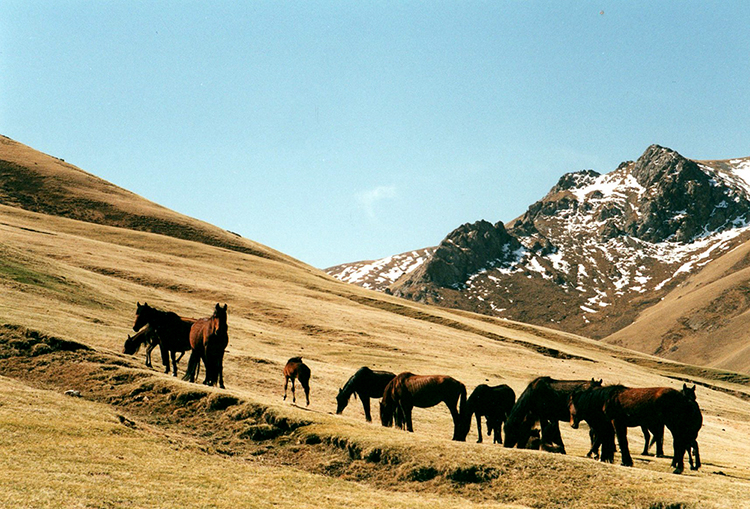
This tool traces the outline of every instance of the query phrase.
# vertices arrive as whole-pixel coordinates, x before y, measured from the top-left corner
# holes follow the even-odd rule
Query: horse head
[[[393,425],[394,409],[395,405],[390,404],[381,400],[379,404],[380,409],[380,413],[381,423],[383,427],[389,427]]]
[[[136,317],[133,327],[133,330],[137,332],[145,325],[149,322],[151,314],[153,309],[145,302],[142,306],[139,301],[137,304]]]
[[[337,402],[337,406],[336,415],[340,415],[346,407],[348,403],[349,399],[344,393],[343,388],[340,388],[338,393],[336,397]]]
[[[226,322],[227,318],[228,306],[226,303],[222,308],[218,302],[215,306],[215,310],[214,311],[213,316],[223,322]]]
[[[683,384],[682,393],[687,399],[691,401],[695,401],[697,400],[696,395],[696,387],[694,384],[692,388],[689,387],[685,384]]]
[[[568,408],[570,416],[570,424],[572,428],[577,429],[579,426],[581,418],[576,405],[577,401],[577,396],[581,393],[575,392],[570,395],[568,403]]]
[[[137,352],[137,348],[138,346],[130,335],[128,335],[123,348],[123,353],[126,354],[131,355],[136,353]]]

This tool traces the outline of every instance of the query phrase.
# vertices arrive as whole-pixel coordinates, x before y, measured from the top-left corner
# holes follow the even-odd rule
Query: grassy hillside
[[[750,243],[746,243],[708,265],[701,271],[688,279],[658,303],[642,312],[634,323],[608,337],[606,342],[654,354],[670,359],[743,372],[750,372],[750,349],[747,344],[750,325]]]
[[[0,205],[0,286],[0,394],[0,425],[5,432],[0,453],[12,473],[3,480],[3,506],[125,506],[204,506],[208,500],[217,507],[235,505],[264,506],[277,497],[281,505],[324,506],[454,506],[506,504],[531,507],[670,507],[742,506],[750,500],[750,456],[745,438],[750,430],[749,379],[729,373],[670,363],[567,334],[441,309],[429,308],[333,281],[316,269],[189,241],[88,223]],[[669,460],[637,456],[634,469],[586,460],[587,432],[562,426],[568,456],[474,443],[475,428],[466,443],[451,443],[451,422],[446,408],[416,409],[414,435],[364,422],[361,404],[353,400],[342,416],[334,416],[336,390],[361,365],[396,371],[451,374],[471,388],[480,383],[507,383],[519,393],[533,377],[544,374],[559,378],[598,378],[637,386],[666,385],[680,387],[683,380],[695,380],[706,421],[700,439],[705,467],[678,477],[670,473]],[[131,357],[119,353],[132,324],[137,300],[193,317],[208,315],[216,302],[229,304],[230,345],[225,364],[226,392],[193,385],[145,368],[141,354]],[[303,409],[281,400],[284,361],[301,354],[313,370],[311,406]],[[631,449],[638,453],[641,439],[633,431]],[[62,396],[68,389],[80,391],[82,399]]]
[[[337,282],[325,274],[273,250],[155,205],[71,166],[6,139],[0,141],[0,369],[0,496],[1,507],[266,507],[274,503],[286,507],[750,507],[750,377],[726,371],[674,363],[573,335],[468,313],[428,307]],[[366,423],[360,402],[353,399],[342,416],[334,415],[337,389],[363,364],[375,369],[448,374],[464,382],[470,391],[479,383],[507,383],[519,394],[530,380],[542,374],[558,378],[603,378],[605,382],[641,386],[696,384],[705,424],[699,436],[704,468],[681,476],[671,475],[670,460],[636,455],[633,469],[586,460],[588,433],[561,425],[568,456],[475,443],[475,427],[464,444],[450,441],[453,426],[445,406],[414,410],[414,434]],[[217,302],[228,304],[230,345],[225,360],[225,391],[187,383],[163,374],[160,366],[147,370],[141,357],[121,354],[123,342],[131,331],[137,301],[193,317],[208,316]],[[282,401],[284,362],[300,354],[313,372],[310,408]],[[630,435],[633,454],[641,450],[643,441],[635,429]]]

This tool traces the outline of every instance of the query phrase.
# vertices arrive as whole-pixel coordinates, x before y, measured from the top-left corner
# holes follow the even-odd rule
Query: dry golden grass
[[[13,471],[1,481],[3,506],[140,507],[268,506],[275,499],[281,506],[362,506],[405,507],[510,504],[531,507],[710,507],[750,507],[750,392],[744,377],[671,363],[572,335],[403,301],[336,282],[318,270],[279,257],[267,258],[158,235],[86,223],[0,206],[0,322],[94,347],[93,356],[55,365],[44,356],[0,358],[0,371],[14,378],[0,382],[0,455]],[[415,410],[413,434],[365,423],[360,402],[353,400],[342,416],[333,415],[337,389],[363,364],[378,369],[448,374],[464,382],[470,392],[478,383],[507,383],[519,394],[530,380],[542,374],[558,378],[603,378],[605,382],[636,386],[683,385],[677,378],[696,381],[705,424],[699,437],[704,469],[679,476],[670,473],[669,460],[637,456],[635,468],[601,464],[583,457],[588,448],[588,433],[561,425],[568,456],[474,443],[475,428],[465,443],[450,442],[452,424],[445,406]],[[142,366],[142,353],[131,359],[119,353],[132,325],[137,300],[193,318],[208,315],[216,302],[228,303],[230,344],[225,361],[226,392],[178,381]],[[156,405],[160,387],[171,394],[223,393],[279,419],[297,422],[293,429],[268,440],[253,440],[231,432],[232,409],[213,413],[195,403],[166,412]],[[284,361],[300,354],[313,371],[310,409],[282,402]],[[197,421],[222,427],[209,437],[193,427]],[[635,429],[631,434],[631,452],[638,453],[643,444]],[[82,391],[84,400],[59,396],[64,388]],[[118,414],[138,424],[133,429],[119,423]],[[151,405],[136,398],[151,395]]]

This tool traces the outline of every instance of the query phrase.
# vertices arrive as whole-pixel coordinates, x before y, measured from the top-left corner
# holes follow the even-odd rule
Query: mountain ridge
[[[642,312],[656,304],[691,276],[750,238],[750,157],[710,161],[693,161],[668,148],[651,144],[637,160],[623,162],[611,173],[601,174],[592,170],[565,173],[543,198],[532,204],[524,214],[504,225],[499,223],[489,228],[486,220],[461,225],[420,261],[419,268],[402,267],[400,276],[370,287],[410,299],[546,326],[599,339],[605,338],[634,323]],[[487,233],[501,229],[507,235],[502,242],[488,243]],[[345,265],[326,272],[346,282]],[[394,269],[386,264],[373,263],[384,271]],[[440,256],[441,252],[453,249],[453,257]],[[460,249],[456,249],[455,237],[464,239]],[[645,350],[663,356],[665,351]]]

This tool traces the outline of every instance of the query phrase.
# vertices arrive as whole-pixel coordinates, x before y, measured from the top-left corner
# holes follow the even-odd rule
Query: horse
[[[675,469],[673,473],[680,474],[684,469],[684,454],[688,448],[697,447],[697,435],[702,423],[702,415],[696,401],[692,400],[682,392],[666,387],[630,388],[620,385],[614,385],[586,391],[570,399],[571,426],[581,419],[586,418],[602,441],[602,461],[613,461],[614,453],[614,430],[621,452],[621,463],[625,466],[632,466],[633,461],[629,451],[627,436],[627,427],[644,426],[651,430],[666,426],[672,432],[674,452],[672,465]]]
[[[501,428],[515,402],[515,391],[505,384],[491,387],[485,384],[481,384],[474,389],[468,398],[461,414],[462,424],[461,436],[465,439],[469,432],[471,427],[472,416],[476,417],[478,437],[477,443],[482,443],[482,434],[481,417],[485,416],[488,436],[494,434],[493,443],[502,443]]]
[[[137,332],[148,324],[158,334],[162,359],[167,375],[170,371],[170,356],[173,372],[173,376],[177,377],[177,364],[186,351],[190,350],[190,330],[196,319],[183,318],[173,312],[164,311],[151,307],[147,303],[141,304],[137,302],[136,318],[132,329]],[[176,352],[181,353],[180,357],[176,358]]]
[[[462,441],[466,439],[461,437],[461,425],[460,414],[466,402],[466,389],[463,383],[449,376],[439,375],[420,376],[409,372],[403,372],[395,377],[386,385],[380,405],[381,424],[386,427],[391,426],[394,421],[397,427],[413,432],[412,419],[412,413],[413,407],[428,408],[444,402],[450,411],[454,425],[453,440]]]
[[[359,397],[362,403],[365,415],[366,421],[371,423],[370,398],[382,398],[385,387],[396,375],[394,373],[386,371],[373,371],[369,367],[363,366],[352,375],[343,387],[339,391],[336,397],[337,403],[336,415],[340,415],[347,406],[351,396]]]
[[[217,302],[213,313],[210,317],[198,319],[191,327],[189,337],[191,349],[191,353],[183,380],[194,382],[201,360],[205,364],[206,373],[203,384],[210,386],[218,384],[220,388],[224,389],[223,374],[223,357],[229,341],[228,336],[227,315],[228,307],[226,303],[223,307]]]
[[[295,386],[295,380],[298,379],[302,385],[305,393],[306,401],[306,406],[309,406],[309,393],[310,391],[309,382],[311,374],[310,368],[305,364],[303,362],[301,357],[293,357],[288,360],[283,370],[285,378],[284,393],[283,399],[286,400],[287,396],[287,389],[290,379],[292,383],[292,389],[293,403],[296,403]]]
[[[128,335],[127,339],[124,344],[123,353],[130,355],[134,355],[140,349],[142,345],[147,344],[146,351],[145,362],[146,366],[150,368],[152,367],[151,358],[151,352],[159,343],[159,338],[155,330],[150,325],[146,324],[146,326],[132,336]]]
[[[512,408],[505,423],[505,441],[503,445],[508,448],[515,447],[524,448],[528,441],[532,427],[539,422],[544,433],[556,445],[555,450],[565,454],[565,449],[559,431],[559,421],[568,421],[570,417],[568,407],[569,396],[576,390],[602,385],[602,380],[556,380],[546,376],[534,379],[525,389]]]

